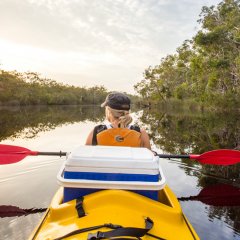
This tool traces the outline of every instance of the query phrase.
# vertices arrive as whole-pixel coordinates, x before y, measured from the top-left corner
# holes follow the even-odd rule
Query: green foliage
[[[38,104],[56,105],[83,104],[87,105],[92,104],[98,104],[98,105],[104,101],[107,94],[107,90],[102,86],[97,86],[89,88],[71,86],[62,84],[50,79],[45,79],[40,77],[38,73],[29,72],[25,73],[19,73],[15,71],[11,72],[5,71],[0,71],[0,105],[40,105]]]
[[[190,40],[185,41],[177,50],[176,54],[169,55],[162,59],[160,64],[154,68],[150,67],[145,71],[143,80],[139,83],[135,85],[135,90],[145,99],[149,102],[166,101],[171,98],[183,99],[194,99],[203,103],[215,105],[224,102],[239,104],[240,86],[240,0],[224,0],[216,6],[207,7],[203,7],[198,21],[201,25],[201,30]]]

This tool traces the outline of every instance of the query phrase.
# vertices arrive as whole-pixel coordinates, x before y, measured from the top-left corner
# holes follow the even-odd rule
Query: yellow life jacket
[[[130,126],[130,128],[110,128],[105,125],[99,125],[94,129],[93,138],[93,145],[117,146],[141,147],[141,137],[140,128],[136,126]]]

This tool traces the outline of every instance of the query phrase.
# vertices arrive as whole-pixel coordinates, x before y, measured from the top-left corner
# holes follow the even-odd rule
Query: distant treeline
[[[38,73],[32,72],[28,72],[22,73],[15,71],[6,71],[0,69],[0,105],[100,105],[104,101],[106,97],[109,92],[104,86],[96,86],[88,88],[84,87],[80,87],[72,86],[65,84],[57,82],[54,80],[43,78]],[[139,103],[139,97],[131,94],[126,93],[131,99],[132,103],[136,104]]]
[[[225,105],[230,104],[239,105],[240,101],[240,0],[224,0],[216,6],[207,7],[203,7],[198,21],[201,25],[201,28],[195,36],[190,40],[186,40],[177,50],[175,54],[169,55],[162,59],[159,65],[154,67],[150,67],[144,71],[144,79],[135,85],[135,89],[147,102],[152,103],[161,101],[165,102],[171,99],[190,100],[194,100],[203,104],[203,105],[210,104],[214,105],[218,104]]]
[[[107,94],[106,88],[102,86],[96,86],[88,88],[82,87],[78,87],[67,85],[62,84],[50,79],[41,78],[38,73],[31,72],[21,73],[14,71],[9,72],[9,71],[0,70],[0,105],[50,105],[81,104],[87,105],[88,104],[98,104],[104,101]]]

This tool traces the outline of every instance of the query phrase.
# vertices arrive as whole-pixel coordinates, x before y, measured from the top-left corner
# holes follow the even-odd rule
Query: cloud
[[[1,29],[1,37],[17,42],[41,47],[67,51],[70,49],[75,50],[96,51],[109,48],[117,52],[126,49],[137,49],[137,46],[142,45],[159,46],[156,43],[161,41],[166,33],[171,32],[174,37],[181,35],[186,28],[197,24],[190,21],[196,7],[200,7],[199,1],[176,1],[171,0],[167,1],[155,0],[141,1],[137,0],[133,1],[119,1],[83,0],[85,1],[48,0],[36,1],[32,0],[26,1],[2,0],[0,4],[2,11],[0,9],[0,20],[5,23]]]
[[[112,87],[112,78],[115,77],[115,81],[119,83],[119,87],[124,88],[125,84],[129,86],[129,82],[133,85],[141,75],[146,67],[159,64],[161,58],[174,52],[179,45],[186,39],[191,38],[196,31],[198,16],[203,5],[211,5],[220,2],[216,0],[201,0],[197,1],[187,0],[93,0],[24,0],[20,1],[14,0],[0,0],[0,17],[1,27],[0,41],[7,43],[9,49],[4,51],[6,56],[1,55],[0,61],[6,62],[6,58],[10,61],[10,56],[16,56],[23,59],[22,63],[26,64],[26,68],[32,68],[32,70],[46,72],[58,77],[62,80],[74,83],[73,76],[85,76],[87,83],[101,82]],[[75,84],[82,84],[79,80],[75,80]],[[27,49],[24,54],[19,49]],[[14,54],[10,48],[16,49]],[[44,60],[42,64],[37,58]],[[35,58],[35,63],[29,60]],[[16,64],[16,59],[12,61]]]

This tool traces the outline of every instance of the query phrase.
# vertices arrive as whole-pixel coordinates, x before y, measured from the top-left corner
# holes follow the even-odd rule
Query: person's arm
[[[89,134],[86,140],[85,145],[92,145],[93,133],[93,129]]]
[[[141,147],[143,147],[147,148],[151,150],[150,140],[148,135],[146,131],[144,130],[146,129],[141,129]]]

